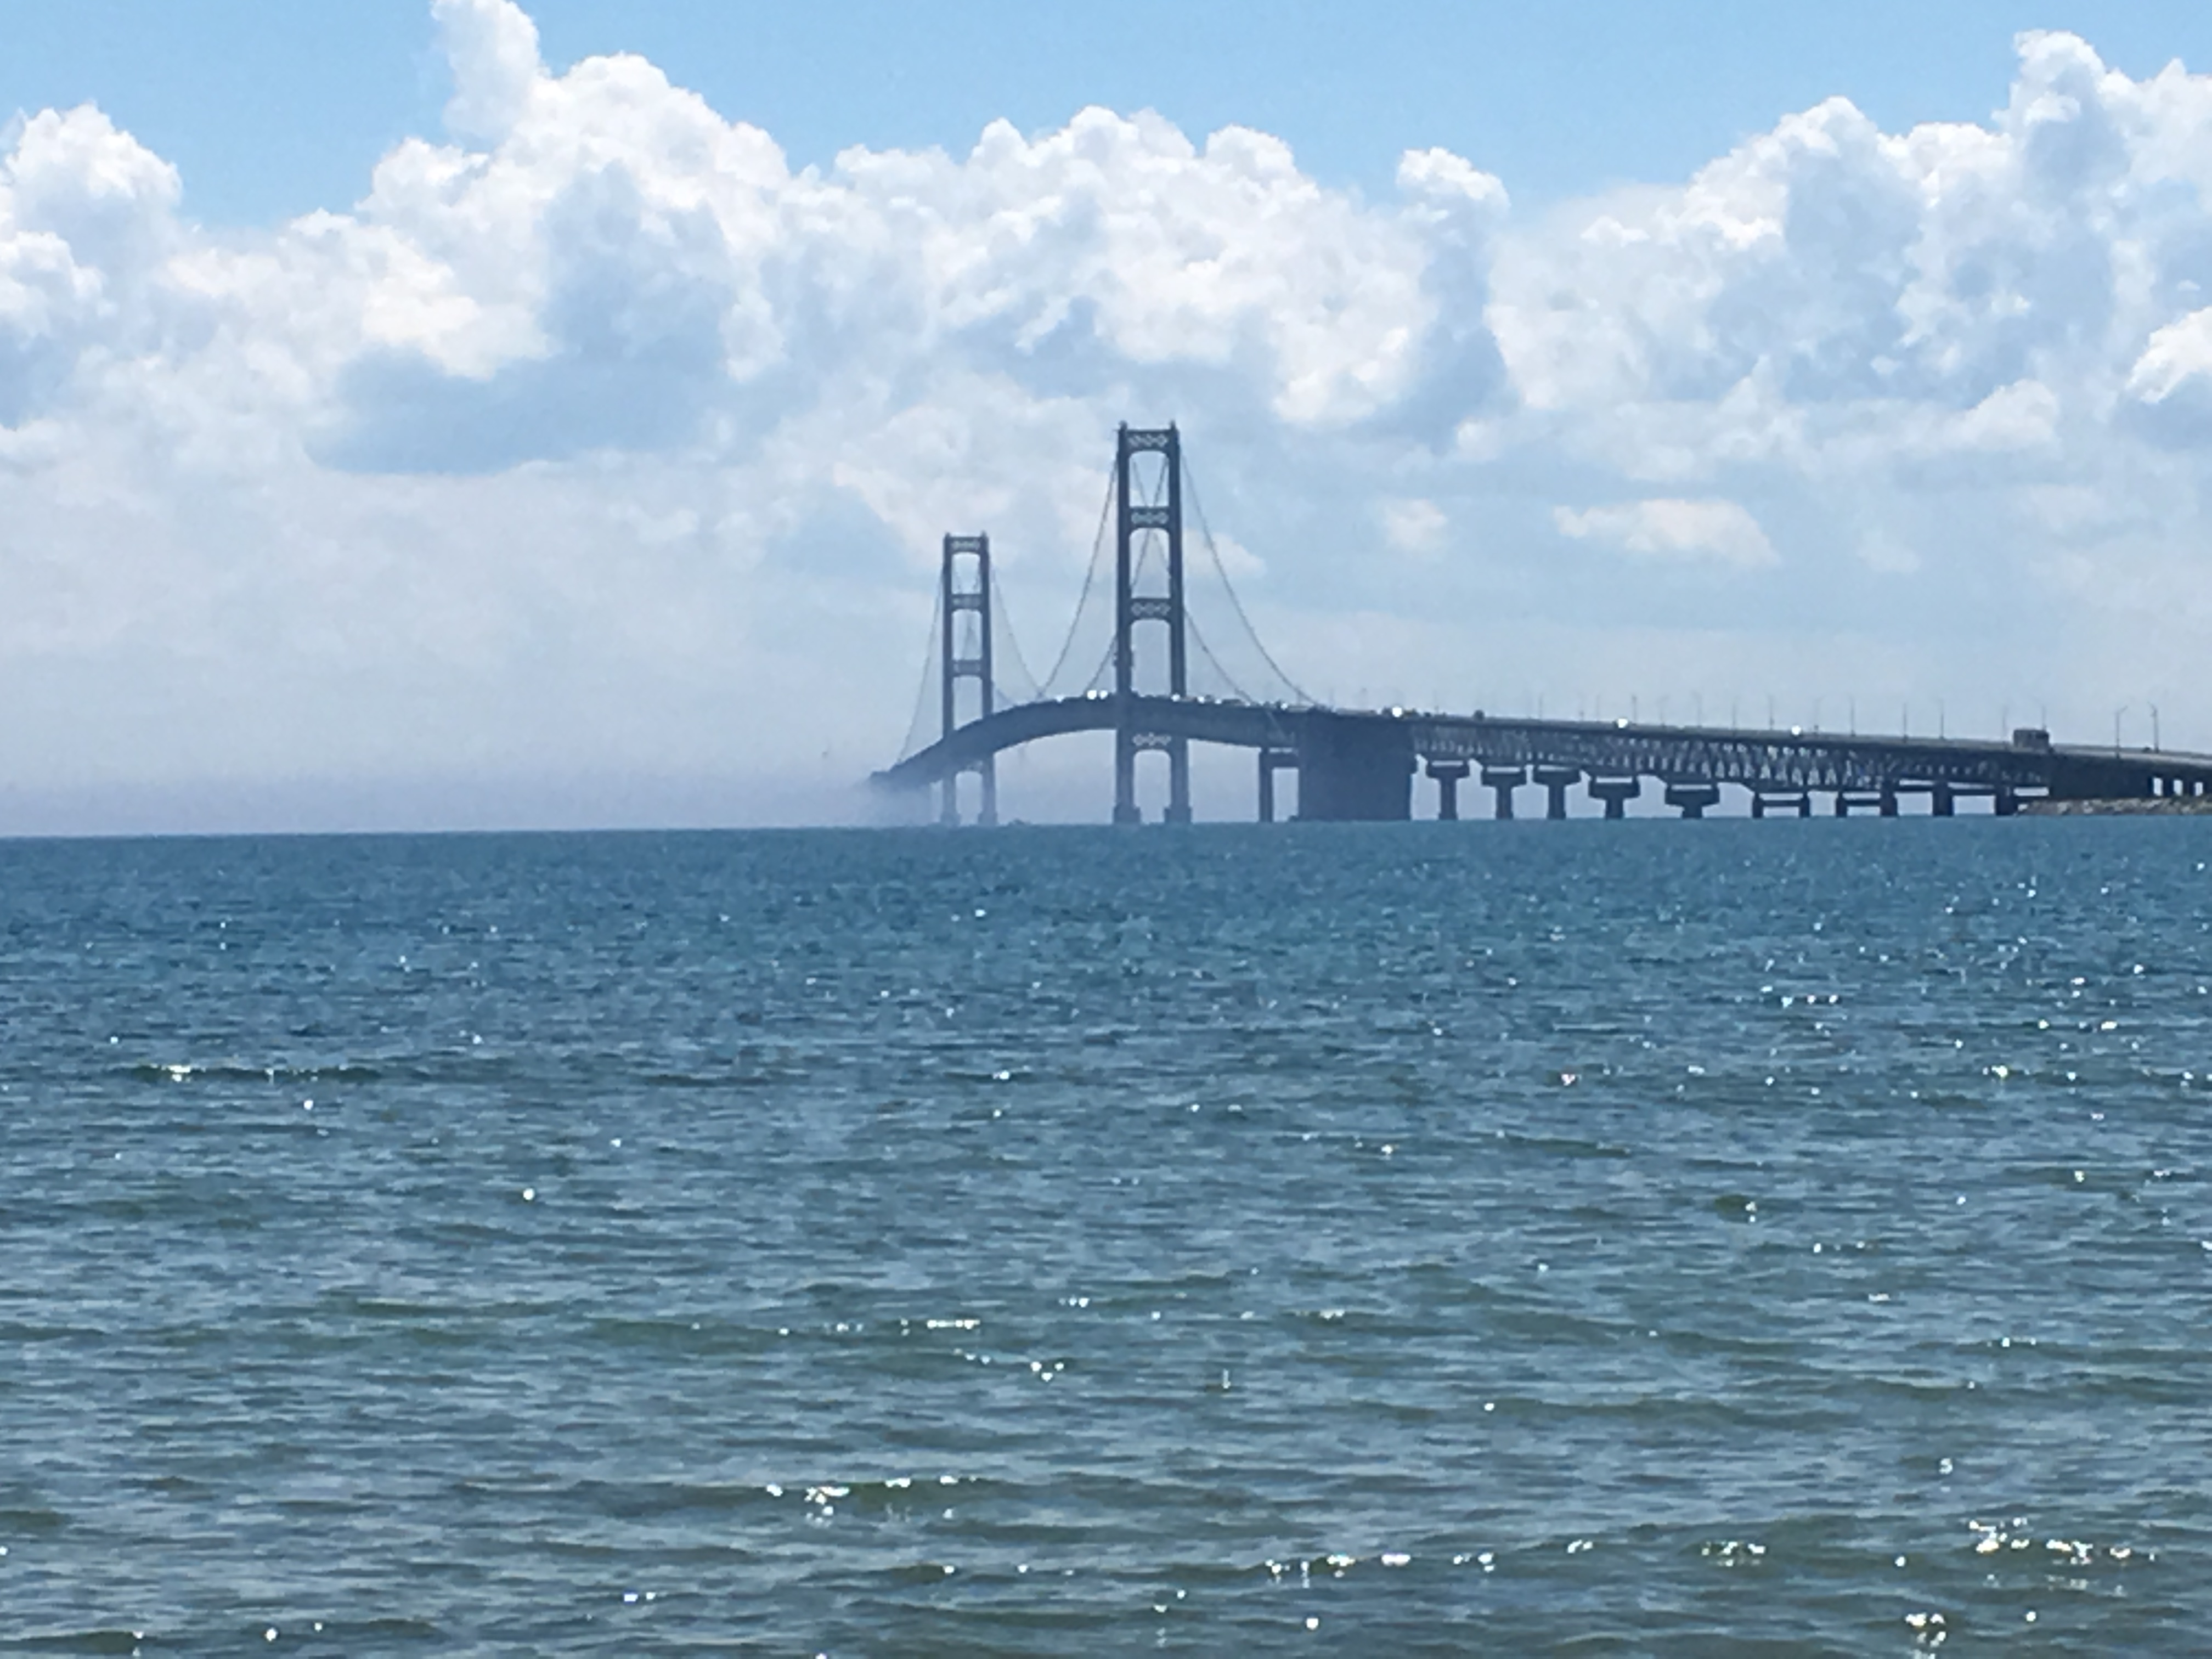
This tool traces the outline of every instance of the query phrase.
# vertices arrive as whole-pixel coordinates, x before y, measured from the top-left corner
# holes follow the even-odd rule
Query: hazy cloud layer
[[[2212,702],[2192,672],[2212,611],[2204,491],[2212,421],[2212,79],[2117,75],[2070,35],[2025,36],[2008,101],[1985,123],[1884,134],[1841,98],[1788,118],[1692,177],[1518,218],[1478,158],[1410,153],[1382,201],[1318,185],[1278,138],[1234,128],[1197,142],[1154,115],[1083,111],[1056,132],[989,127],[968,155],[848,151],[829,170],[792,172],[774,141],[623,56],[545,71],[529,19],[505,0],[435,0],[455,87],[443,136],[400,144],[353,204],[251,236],[213,235],[180,217],[177,173],[90,107],[21,119],[0,166],[0,690],[15,714],[0,736],[0,827],[148,791],[261,803],[244,815],[364,816],[381,787],[403,818],[764,817],[846,811],[841,785],[891,757],[911,712],[939,535],[991,529],[1032,655],[1048,659],[1082,579],[1115,422],[1177,418],[1249,605],[1298,680],[1343,697],[1504,707],[1698,696],[1805,718],[1812,698],[1950,708],[1954,729],[2042,707],[2094,736],[2120,704],[2161,703],[2165,736],[2212,749]]]

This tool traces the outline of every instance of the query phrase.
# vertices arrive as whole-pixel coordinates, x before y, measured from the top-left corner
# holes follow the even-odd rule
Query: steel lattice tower
[[[948,535],[944,538],[940,581],[942,736],[950,737],[958,725],[957,688],[961,678],[974,678],[979,686],[977,720],[989,717],[994,711],[990,548],[988,534],[966,536]],[[980,778],[981,795],[977,823],[988,826],[996,824],[995,756],[988,754],[979,761],[944,778],[939,822],[951,826],[959,823],[958,785],[963,771],[972,771]],[[959,561],[972,560],[975,579],[973,587],[962,587],[957,580]],[[963,614],[973,614],[977,619],[973,641],[964,640],[959,620]],[[963,645],[973,648],[963,655]]]
[[[1169,696],[1180,699],[1187,694],[1182,471],[1179,433],[1172,423],[1163,429],[1119,428],[1115,477],[1116,507],[1116,627],[1114,658],[1116,715],[1115,823],[1134,823],[1142,821],[1135,791],[1135,759],[1139,750],[1164,750],[1170,761],[1170,796],[1164,818],[1170,823],[1190,822],[1188,739],[1143,730],[1135,713],[1134,626],[1140,622],[1164,622],[1169,629]],[[1135,590],[1140,537],[1165,541],[1166,593],[1139,594]],[[1139,503],[1133,489],[1133,457],[1157,453],[1164,461],[1157,503]]]

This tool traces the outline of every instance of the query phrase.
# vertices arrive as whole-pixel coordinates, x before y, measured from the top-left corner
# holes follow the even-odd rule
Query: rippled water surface
[[[1092,1653],[2202,1653],[2212,1650],[2212,823],[1867,820],[45,843],[0,845],[0,1638],[35,1651]]]

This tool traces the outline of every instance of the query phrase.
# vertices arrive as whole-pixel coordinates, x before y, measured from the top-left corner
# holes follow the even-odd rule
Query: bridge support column
[[[1170,775],[1170,794],[1164,821],[1170,824],[1192,823],[1192,809],[1190,805],[1188,745],[1187,740],[1178,738],[1172,741],[1168,750]]]
[[[1438,805],[1437,817],[1439,821],[1456,821],[1459,817],[1457,786],[1470,775],[1471,766],[1467,761],[1432,761],[1427,763],[1426,774],[1438,785]]]
[[[1495,801],[1495,817],[1502,822],[1514,817],[1513,792],[1528,780],[1526,769],[1519,767],[1504,768],[1484,767],[1481,773],[1481,782],[1493,791]]]
[[[1937,783],[1930,790],[1930,811],[1932,816],[1947,817],[1955,816],[1954,793],[1948,784]]]
[[[1567,790],[1582,778],[1578,769],[1553,766],[1538,766],[1532,770],[1533,780],[1545,787],[1547,793],[1547,817],[1557,821],[1567,817]]]
[[[1297,769],[1297,757],[1293,751],[1273,748],[1262,748],[1258,752],[1257,769],[1259,822],[1266,823],[1276,822],[1277,808],[1274,774],[1280,769]]]
[[[1170,781],[1166,822],[1190,822],[1188,738],[1139,730],[1135,714],[1136,677],[1135,626],[1141,622],[1161,622],[1168,630],[1168,696],[1180,699],[1188,694],[1180,438],[1176,427],[1139,430],[1124,424],[1119,428],[1115,472],[1115,632],[1113,657],[1116,702],[1115,823],[1141,823],[1135,790],[1135,755],[1140,747],[1164,748],[1169,755]],[[1139,556],[1139,538],[1164,539],[1165,593],[1135,592],[1136,574],[1146,562]],[[1133,477],[1139,455],[1161,457],[1155,487],[1139,485]],[[1148,494],[1157,505],[1139,501]]]
[[[939,602],[940,620],[941,737],[950,737],[959,722],[957,690],[961,679],[975,679],[978,687],[978,719],[988,718],[994,711],[993,653],[991,555],[988,537],[946,535],[943,539]],[[981,789],[977,823],[988,827],[996,823],[995,757],[989,755],[967,769],[977,774]],[[957,770],[943,780],[939,821],[947,827],[959,823],[958,785],[961,772]],[[958,562],[964,558],[973,561],[974,586],[963,586],[958,580]],[[977,619],[973,630],[963,629],[960,618],[971,614]]]
[[[1879,811],[1881,816],[1887,817],[1899,817],[1899,797],[1894,788],[1886,787],[1879,793]]]
[[[1678,782],[1667,785],[1664,793],[1666,804],[1679,810],[1685,819],[1701,819],[1708,809],[1719,802],[1720,787],[1711,782]]]
[[[1998,787],[1993,795],[1993,809],[1995,815],[2002,817],[2017,815],[2019,809],[2019,798],[2014,791],[2008,787]]]
[[[1604,803],[1604,817],[1608,819],[1619,819],[1626,817],[1625,802],[1641,795],[1640,780],[1633,776],[1607,778],[1592,776],[1588,782],[1589,794]]]

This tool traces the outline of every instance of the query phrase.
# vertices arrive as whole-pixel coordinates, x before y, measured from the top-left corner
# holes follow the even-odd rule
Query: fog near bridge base
[[[1054,131],[985,131],[969,154],[848,152],[830,169],[793,171],[767,134],[622,56],[548,70],[526,15],[502,0],[438,0],[433,21],[456,78],[446,131],[398,145],[353,202],[256,234],[198,227],[176,171],[94,108],[30,113],[7,135],[0,205],[0,830],[860,821],[874,810],[857,781],[895,757],[913,714],[943,533],[988,530],[1025,653],[1048,659],[1083,582],[1116,422],[1179,421],[1224,563],[1266,645],[1297,683],[1335,702],[1743,721],[1984,733],[2045,719],[2068,738],[2164,742],[2212,750],[2212,700],[2194,670],[2212,617],[2204,489],[2212,429],[2212,79],[2118,75],[2072,35],[2023,36],[2017,77],[1986,123],[1882,133],[1842,96],[1776,124],[1692,177],[1521,215],[1479,157],[1413,152],[1377,200],[1319,185],[1281,138],[1242,129],[1188,136],[1153,114],[1080,111]],[[1080,765],[1009,763],[1008,815],[1078,816]]]

